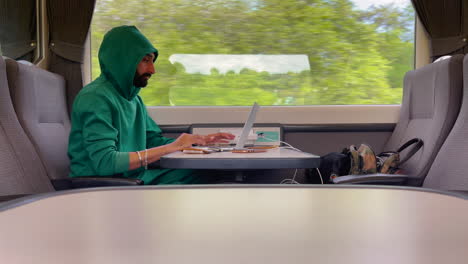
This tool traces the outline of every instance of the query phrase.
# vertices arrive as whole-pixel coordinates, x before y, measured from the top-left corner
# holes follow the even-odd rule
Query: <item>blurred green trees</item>
[[[156,64],[156,74],[140,93],[147,106],[179,105],[250,105],[255,101],[263,105],[401,104],[403,75],[413,68],[413,41],[414,13],[410,4],[404,8],[391,5],[373,6],[367,10],[357,10],[350,0],[212,0],[98,0],[92,25],[92,41],[93,79],[100,74],[97,52],[105,32],[113,27],[128,24],[135,25],[150,39],[160,54]],[[274,74],[245,69],[238,73],[231,72],[221,73],[216,69],[212,69],[210,74],[187,74],[182,64],[168,62],[171,54],[251,54],[278,55],[307,54],[311,70],[295,73]]]

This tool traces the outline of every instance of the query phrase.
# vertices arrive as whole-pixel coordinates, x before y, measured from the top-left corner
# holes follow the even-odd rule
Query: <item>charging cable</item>
[[[284,141],[278,140],[274,140],[264,137],[264,135],[258,134],[259,138],[263,138],[262,139],[275,142],[278,141],[282,144],[286,145],[288,147],[283,147],[281,148],[292,149],[299,152],[304,152],[294,147],[290,144]],[[297,174],[298,170],[299,169],[296,169],[292,179],[285,179],[279,184],[299,184],[299,182],[295,181],[295,178]],[[319,169],[317,167],[316,170],[317,171],[321,181],[321,184],[324,184],[323,178]]]
[[[319,169],[317,167],[316,169],[320,178],[322,186],[324,184],[322,175],[321,174]]]
[[[296,174],[297,176],[298,169],[295,169],[295,172],[292,179],[285,179],[280,182],[280,184],[301,184],[295,180]]]
[[[282,144],[287,145],[287,147],[281,147],[283,148],[292,149],[299,152],[304,152],[302,151],[301,150],[294,147],[290,144],[284,141],[279,140],[275,140],[264,137],[264,136],[261,132],[260,134],[259,132],[258,137],[268,141],[274,142],[278,142],[277,141],[281,143]]]

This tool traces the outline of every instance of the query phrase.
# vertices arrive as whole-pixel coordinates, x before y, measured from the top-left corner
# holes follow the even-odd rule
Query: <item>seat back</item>
[[[424,146],[410,159],[402,166],[406,174],[414,177],[409,181],[408,185],[420,186],[423,182],[426,175],[439,150],[453,126],[459,112],[460,108],[463,86],[463,75],[462,71],[463,61],[463,55],[457,55],[448,59],[433,63],[407,73],[404,79],[404,92],[402,105],[399,119],[394,131],[385,146],[383,150],[396,150],[404,143],[413,138],[419,138],[423,140]]]
[[[460,113],[452,130],[438,153],[424,182],[423,187],[445,190],[453,190],[468,191],[468,174],[467,170],[468,158],[468,56],[465,56],[464,60],[463,71],[464,86],[463,97]]]
[[[69,159],[67,155],[68,141],[71,126],[67,109],[65,89],[65,80],[59,75],[47,71],[37,67],[33,64],[17,62],[10,59],[6,59],[8,81],[15,111],[21,124],[38,151],[50,179],[58,179],[67,177],[69,173]]]
[[[46,192],[54,190],[47,176],[44,168],[38,154],[20,124],[15,113],[11,99],[7,81],[6,68],[4,58],[0,55],[0,195],[30,194]]]

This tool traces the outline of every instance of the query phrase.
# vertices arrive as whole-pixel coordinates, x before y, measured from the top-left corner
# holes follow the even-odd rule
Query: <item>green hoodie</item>
[[[170,143],[173,139],[163,137],[160,129],[157,125],[148,115],[144,103],[138,95],[140,88],[134,86],[133,81],[137,66],[146,54],[155,53],[155,60],[159,54],[146,37],[141,34],[135,26],[122,26],[113,29],[106,34],[99,51],[99,60],[102,74],[95,80],[83,88],[75,99],[71,116],[72,127],[69,139],[68,155],[71,161],[70,176],[109,176],[122,173],[124,177],[141,179],[147,184],[176,184],[191,183],[193,179],[190,170],[177,170],[163,169],[145,170],[141,168],[129,172],[129,152],[138,151]]]

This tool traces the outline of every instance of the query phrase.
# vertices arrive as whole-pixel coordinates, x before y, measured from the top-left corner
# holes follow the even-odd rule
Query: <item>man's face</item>
[[[148,80],[155,71],[153,61],[155,56],[152,52],[151,54],[147,54],[140,62],[137,66],[136,72],[134,77],[133,84],[137,87],[146,87]]]

